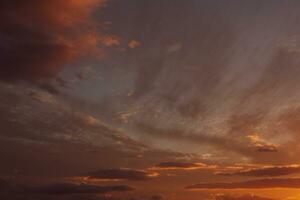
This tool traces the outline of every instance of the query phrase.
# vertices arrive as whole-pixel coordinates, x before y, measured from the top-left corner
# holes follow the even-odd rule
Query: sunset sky
[[[300,1],[295,0],[0,0],[0,200],[300,200]]]

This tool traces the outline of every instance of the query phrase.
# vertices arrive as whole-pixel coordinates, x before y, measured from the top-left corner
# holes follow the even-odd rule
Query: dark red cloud
[[[93,53],[99,53],[98,43],[100,40],[100,36],[96,29],[96,26],[91,18],[91,14],[94,8],[103,5],[104,0],[67,0],[63,1],[57,0],[30,0],[26,1],[12,0],[4,0],[0,2],[0,62],[1,66],[0,75],[0,80],[25,80],[34,81],[53,77],[61,70],[62,66],[71,62],[76,58]]]

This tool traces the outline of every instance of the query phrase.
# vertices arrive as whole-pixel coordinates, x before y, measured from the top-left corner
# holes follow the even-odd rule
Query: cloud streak
[[[205,169],[209,169],[217,167],[215,166],[210,166],[203,163],[199,163],[185,162],[163,162],[156,165],[152,168],[150,169],[157,170],[188,170]]]
[[[273,200],[270,198],[262,197],[251,194],[239,195],[222,194],[219,194],[213,197],[215,198],[213,199],[218,200]]]
[[[125,185],[103,186],[86,184],[82,184],[62,183],[56,183],[58,184],[46,185],[48,186],[30,187],[25,187],[21,188],[20,193],[42,194],[54,195],[75,194],[81,194],[86,193],[93,194],[98,193],[119,192],[124,192],[133,190],[134,189],[130,187]]]
[[[286,166],[272,166],[257,168],[250,169],[237,171],[233,172],[220,172],[215,174],[226,176],[252,176],[256,177],[271,176],[269,177],[288,175],[293,174],[300,173],[300,166],[298,165],[290,165]]]
[[[80,179],[80,177],[84,179],[85,180],[121,180],[140,181],[144,181],[158,176],[159,174],[154,172],[150,172],[142,170],[138,170],[125,168],[120,168],[118,169],[102,169],[92,172],[90,172],[82,174],[82,176],[78,176]]]
[[[225,182],[207,183],[203,183],[187,186],[186,189],[257,189],[278,188],[300,188],[300,179],[298,178],[272,178],[268,179],[262,179],[252,180],[240,182]]]
[[[52,195],[56,195],[79,194],[101,194],[113,192],[126,192],[131,191],[134,189],[132,187],[125,185],[108,185],[110,186],[104,185],[81,184],[60,182],[59,182],[51,184],[35,186],[21,185],[15,184],[17,183],[12,184],[4,180],[0,179],[1,193],[25,194],[33,194]]]

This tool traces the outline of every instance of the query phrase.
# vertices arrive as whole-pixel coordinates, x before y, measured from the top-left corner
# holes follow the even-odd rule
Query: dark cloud
[[[300,179],[298,178],[271,178],[269,179],[262,179],[252,180],[241,182],[227,182],[207,183],[202,183],[189,186],[185,187],[188,189],[256,189],[277,188],[300,188]]]
[[[201,169],[207,169],[215,166],[209,166],[203,163],[199,163],[185,162],[163,162],[154,166],[153,169],[161,170],[178,169],[186,170]]]
[[[59,198],[56,194],[55,196],[51,195],[42,195],[43,199],[55,200],[59,199],[66,200],[120,200],[120,198],[117,198],[111,195],[107,195],[103,194],[104,195],[96,194],[72,194],[70,195],[61,195]],[[40,196],[34,195],[36,198],[32,200],[40,200],[41,198]]]
[[[145,200],[164,200],[165,198],[163,196],[159,195],[150,195],[152,196],[137,197],[131,197],[130,200],[136,200],[140,199]]]
[[[120,192],[128,192],[133,190],[133,188],[129,186],[125,185],[111,185],[109,186],[85,184],[65,183],[56,183],[47,185],[33,186],[26,185],[22,184],[12,183],[7,182],[1,179],[0,182],[0,198],[7,200],[37,200],[41,199],[52,200],[56,199],[69,200],[77,200],[81,199],[92,200],[105,200],[116,199],[111,196],[106,196],[107,193]]]
[[[165,198],[163,196],[159,195],[153,195],[148,199],[153,200],[162,200]]]
[[[51,94],[55,95],[60,94],[60,92],[58,88],[59,87],[56,87],[52,84],[48,82],[43,82],[45,83],[40,83],[38,86],[39,88],[48,92]]]
[[[273,200],[270,198],[257,196],[252,194],[239,195],[225,194],[217,194],[219,195],[215,195],[214,198],[216,200]]]
[[[255,146],[257,152],[277,152],[278,150],[277,151],[277,147],[276,145],[268,144],[260,144]]]
[[[98,54],[100,51],[97,46],[100,41],[100,35],[96,30],[95,25],[90,17],[93,8],[103,5],[104,0],[83,0],[75,1],[71,0],[63,1],[55,0],[51,1],[41,0],[30,0],[25,2],[21,2],[17,0],[3,0],[0,4],[0,61],[1,65],[0,76],[0,80],[20,80],[18,79],[33,81],[50,78],[54,76],[61,70],[62,66],[71,62],[80,56],[91,54]]]
[[[7,191],[11,189],[11,187],[10,183],[3,179],[0,179],[0,193]]]
[[[125,168],[122,168],[118,169],[101,169],[97,171],[85,173],[82,176],[88,179],[93,179],[115,180],[123,180],[142,181],[147,180],[154,177],[158,176],[158,174],[154,172],[150,172],[142,170],[129,169]]]
[[[85,184],[81,184],[65,183],[56,183],[56,184],[34,187],[25,187],[23,186],[19,188],[19,192],[23,193],[38,194],[58,195],[71,194],[90,193],[90,194],[94,193],[98,193],[119,192],[125,192],[133,190],[133,188],[126,185],[122,185],[104,186]]]
[[[275,176],[280,176],[293,174],[300,173],[300,166],[298,165],[289,165],[287,166],[275,166],[267,167],[255,168],[251,169],[243,170],[232,172],[221,172],[216,174],[220,175],[231,176],[235,175],[240,176],[253,176],[257,177],[270,176],[270,177]]]

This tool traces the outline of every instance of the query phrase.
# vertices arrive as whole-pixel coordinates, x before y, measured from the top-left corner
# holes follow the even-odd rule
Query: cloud
[[[19,194],[23,195],[32,194],[58,195],[73,194],[95,194],[99,193],[120,192],[125,192],[133,190],[133,188],[129,186],[125,185],[113,185],[105,186],[101,185],[83,184],[67,183],[61,182],[45,185],[36,186],[32,186],[21,184],[13,183],[13,184],[2,179],[0,179],[0,194],[5,193]]]
[[[257,152],[262,152],[260,153],[267,152],[277,152],[278,147],[276,145],[267,143],[257,134],[252,134],[254,135],[249,135],[246,137],[250,140],[251,146],[253,146]]]
[[[33,90],[27,93],[27,95],[31,97],[33,99],[40,102],[45,103],[53,104],[57,103],[57,101],[53,95],[49,93],[44,91],[40,91],[36,90],[36,91]]]
[[[161,138],[172,139],[182,142],[184,141],[189,143],[196,144],[207,145],[225,151],[237,153],[241,155],[245,155],[249,156],[252,155],[251,149],[247,145],[246,141],[243,141],[238,138],[229,137],[215,134],[210,134],[199,132],[189,132],[184,129],[180,128],[164,128],[158,127],[144,123],[137,123],[136,126],[137,130],[138,130],[144,134],[148,135],[152,137],[157,137]]]
[[[128,46],[130,49],[134,49],[141,45],[142,44],[138,41],[136,40],[132,40],[128,42]]]
[[[131,200],[136,200],[140,199],[145,200],[164,200],[165,198],[163,196],[159,195],[152,195],[150,196],[136,197],[132,197]]]
[[[74,195],[68,195],[63,197],[62,199],[65,200],[120,200],[120,198],[113,197],[112,195],[107,195],[103,194],[105,195],[93,194],[76,194]],[[40,200],[40,198],[35,198],[38,200]],[[53,198],[57,198],[55,195]],[[47,198],[47,200],[49,196],[48,194]],[[52,200],[56,200],[58,199],[54,199]],[[31,199],[34,200],[36,199]]]
[[[138,62],[137,73],[137,77],[134,82],[135,90],[134,97],[141,98],[148,95],[157,94],[163,96],[176,94],[175,101],[178,101],[181,96],[187,95],[192,90],[185,90],[183,94],[178,95],[175,86],[177,84],[181,87],[197,88],[197,93],[205,95],[218,83],[218,77],[222,76],[222,72],[227,64],[227,57],[233,44],[235,37],[230,22],[226,18],[222,16],[223,11],[216,6],[216,3],[199,2],[196,7],[193,2],[184,2],[177,1],[172,5],[139,1],[134,0],[130,4],[123,2],[114,3],[119,11],[113,19],[113,25],[116,31],[128,36],[124,30],[132,30],[138,36],[143,45],[139,46],[139,51],[134,56]],[[214,21],[218,26],[209,25],[206,21]],[[185,70],[191,65],[195,66],[194,70]],[[134,5],[134,9],[130,9],[129,5]],[[178,27],[187,31],[179,31]],[[126,16],[126,20],[119,16]],[[195,19],[207,19],[205,20],[197,20],[195,23]],[[129,13],[125,8],[132,10]],[[154,16],[150,13],[156,13]],[[166,85],[163,87],[159,86]]]
[[[97,171],[85,173],[81,176],[77,176],[80,178],[82,178],[85,180],[125,180],[138,181],[142,181],[150,179],[158,176],[159,174],[154,172],[150,172],[142,170],[138,170],[125,168],[121,168],[117,169],[101,169]]]
[[[175,43],[169,46],[167,49],[168,52],[174,52],[178,51],[182,48],[182,44],[180,42],[176,42],[178,43]]]
[[[161,170],[177,170],[175,169],[182,170],[187,170],[202,169],[206,169],[215,168],[215,166],[209,166],[203,163],[199,163],[185,162],[163,162],[156,165],[152,168],[150,169]]]
[[[203,183],[192,185],[185,187],[188,189],[257,189],[278,188],[300,188],[300,178],[271,178],[267,179],[262,179],[252,180],[240,182],[225,182],[207,183]]]
[[[255,147],[256,147],[256,151],[259,152],[277,152],[278,150],[277,151],[277,146],[272,144],[256,144]]]
[[[66,64],[70,63],[81,56],[94,55],[101,55],[101,50],[98,45],[102,41],[102,36],[97,30],[96,25],[91,16],[95,8],[103,6],[105,0],[68,0],[64,1],[56,0],[49,1],[31,0],[25,2],[21,2],[17,0],[3,0],[0,4],[0,44],[0,60],[1,66],[0,75],[0,79],[8,81],[21,80],[35,81],[54,77],[61,69]]]
[[[270,198],[262,197],[251,194],[238,195],[224,194],[217,194],[219,195],[215,195],[214,198],[216,200],[273,200]]]
[[[10,183],[5,180],[0,178],[0,193],[4,192],[10,189],[11,187]]]
[[[102,42],[105,46],[109,47],[118,46],[120,45],[120,39],[118,37],[114,36],[107,36]]]
[[[116,128],[112,125],[105,122],[97,115],[92,115],[79,107],[67,104],[63,98],[63,100],[44,91],[39,89],[20,85],[10,85],[3,83],[0,86],[0,100],[1,104],[0,109],[0,118],[3,124],[0,128],[2,144],[7,140],[13,141],[17,144],[29,143],[40,143],[46,145],[61,145],[65,143],[77,145],[89,145],[91,149],[110,149],[110,152],[118,152],[121,154],[113,159],[118,159],[118,162],[122,162],[124,155],[142,155],[153,152],[149,147],[140,142],[138,142],[129,137],[121,130]],[[39,170],[29,169],[34,173]],[[43,155],[40,159],[46,159]],[[24,166],[20,163],[20,169]],[[18,153],[16,156],[23,155]],[[82,171],[76,171],[77,174]],[[42,164],[38,162],[37,165]]]
[[[184,102],[184,104],[180,105],[178,105],[178,111],[183,117],[188,118],[195,119],[200,115],[206,112],[206,108],[201,102],[199,99],[193,99],[190,101]]]
[[[19,188],[19,192],[21,193],[40,194],[57,195],[72,194],[78,194],[87,193],[91,194],[96,193],[120,192],[125,192],[133,190],[134,189],[126,185],[122,185],[104,186],[86,184],[82,184],[64,183],[56,183],[56,184],[34,187],[23,186]]]
[[[300,165],[289,165],[285,166],[270,166],[258,168],[249,169],[245,170],[241,170],[232,172],[223,172],[215,173],[219,175],[230,176],[235,176],[233,175],[242,176],[253,176],[257,177],[270,176],[270,177],[288,175],[298,173],[300,173]]]

